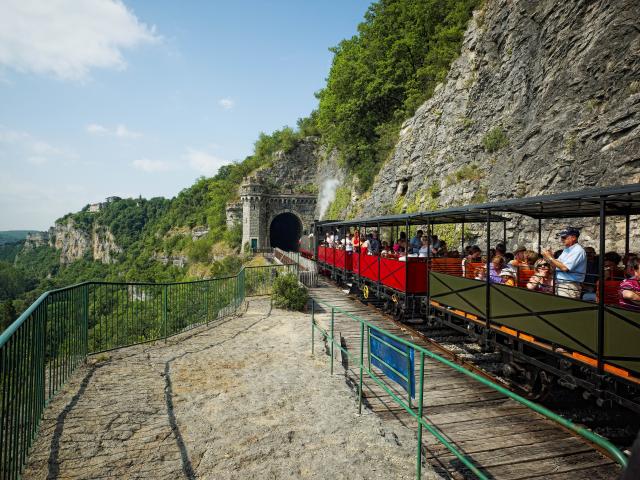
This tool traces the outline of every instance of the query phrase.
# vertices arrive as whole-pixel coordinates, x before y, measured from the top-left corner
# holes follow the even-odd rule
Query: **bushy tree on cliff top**
[[[473,9],[480,0],[382,0],[371,5],[365,16],[365,21],[359,25],[357,35],[342,42],[331,50],[334,56],[326,87],[318,92],[319,104],[317,123],[325,142],[339,149],[349,169],[358,175],[365,190],[371,185],[374,177],[393,145],[401,122],[414,113],[416,108],[430,96],[438,82],[443,80],[452,61],[459,53],[464,31]]]

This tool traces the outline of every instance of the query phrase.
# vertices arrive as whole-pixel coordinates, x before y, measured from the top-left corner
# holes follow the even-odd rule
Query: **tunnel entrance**
[[[291,213],[283,213],[276,216],[272,221],[270,227],[270,244],[272,248],[279,248],[285,251],[298,251],[299,241],[302,231],[302,226],[300,221],[297,216]]]

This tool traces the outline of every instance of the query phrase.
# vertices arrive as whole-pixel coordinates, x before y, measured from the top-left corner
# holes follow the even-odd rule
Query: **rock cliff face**
[[[99,226],[95,226],[90,233],[87,232],[77,227],[71,219],[65,223],[58,223],[49,230],[49,245],[60,251],[60,260],[61,264],[68,264],[80,259],[90,254],[92,259],[104,263],[116,263],[118,254],[122,253],[122,249],[116,244],[113,234],[106,228]]]
[[[27,234],[23,248],[26,251],[34,249],[39,247],[49,245],[49,237],[48,232],[33,232],[28,234]]]
[[[638,21],[640,0],[567,1],[543,0],[539,1],[489,0],[469,24],[460,57],[454,62],[446,80],[403,126],[394,152],[377,177],[369,199],[350,205],[351,214],[370,216],[393,210],[425,209],[635,182],[640,181],[640,29]],[[529,226],[523,219],[522,229],[512,229],[512,244],[530,236]]]

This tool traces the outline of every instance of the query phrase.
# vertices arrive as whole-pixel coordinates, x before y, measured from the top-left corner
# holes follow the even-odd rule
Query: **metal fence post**
[[[164,339],[166,344],[168,333],[167,329],[168,319],[168,289],[167,291],[168,286],[164,284],[163,293],[163,319]]]
[[[335,310],[333,306],[331,309],[331,317],[330,336],[331,342],[330,347],[331,361],[330,368],[330,372],[333,376],[334,366],[334,326]]]
[[[313,298],[311,300],[311,345],[312,355],[314,354],[315,332],[315,302]]]
[[[424,353],[420,351],[420,381],[419,385],[418,408],[418,421],[417,444],[418,442],[417,453],[416,478],[419,480],[421,477],[421,467],[422,453],[421,449],[422,439],[422,432],[423,428],[422,424],[423,408],[424,370]]]
[[[209,279],[206,283],[205,292],[205,309],[206,323],[208,326],[209,322],[209,304],[208,300],[209,294],[210,281]]]
[[[84,358],[85,364],[87,359],[89,351],[88,346],[88,320],[89,312],[88,314],[89,302],[89,290],[89,284],[85,284],[83,288],[83,324],[84,346]]]
[[[363,374],[364,352],[364,322],[360,321],[360,355],[359,376],[360,374],[359,381],[359,394],[358,413],[361,414],[362,412],[363,383]]]

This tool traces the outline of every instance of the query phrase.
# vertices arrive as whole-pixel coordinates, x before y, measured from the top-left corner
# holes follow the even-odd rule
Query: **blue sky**
[[[86,0],[80,4],[72,0],[3,0],[0,10],[0,229],[47,229],[59,216],[110,196],[172,197],[202,175],[211,176],[221,164],[241,159],[252,152],[252,146],[260,131],[270,132],[285,125],[292,125],[317,105],[313,93],[323,87],[331,62],[329,47],[354,34],[370,2],[361,0],[287,1],[148,1]]]

